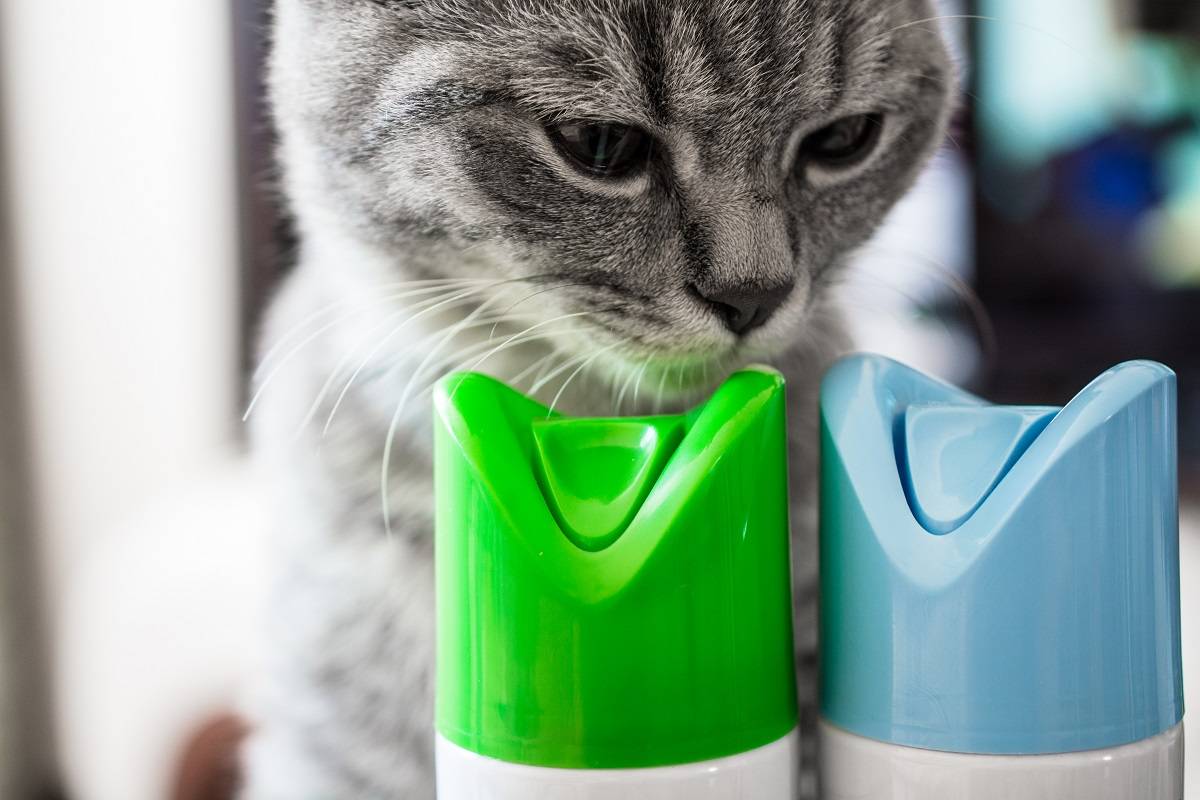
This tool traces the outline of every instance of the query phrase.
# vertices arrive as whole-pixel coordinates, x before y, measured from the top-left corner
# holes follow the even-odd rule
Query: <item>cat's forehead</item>
[[[445,37],[440,41],[464,43],[468,58],[458,59],[459,79],[489,83],[547,118],[585,118],[624,121],[657,129],[685,129],[697,139],[749,140],[755,134],[770,134],[793,125],[803,115],[816,115],[833,106],[851,81],[869,81],[873,58],[887,49],[873,46],[902,20],[913,19],[922,3],[903,0],[554,0],[545,2],[493,0],[475,5],[473,13],[434,25]]]

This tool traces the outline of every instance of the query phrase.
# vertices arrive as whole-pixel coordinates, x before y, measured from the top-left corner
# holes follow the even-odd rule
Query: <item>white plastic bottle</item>
[[[1050,755],[970,755],[913,748],[866,739],[823,723],[820,734],[824,800],[1106,800],[1183,800],[1184,737],[1182,724],[1149,739],[1109,749]]]
[[[1174,374],[1161,365],[1136,361],[1108,371],[1063,409],[995,407],[885,359],[859,356],[839,363],[826,378],[822,394],[822,779],[824,800],[1183,800],[1183,694],[1181,665]]]
[[[453,800],[648,800],[751,800],[773,798],[792,800],[796,797],[796,767],[798,755],[798,734],[793,732],[779,741],[743,754],[691,764],[644,769],[558,769],[520,765],[480,756],[439,737],[437,743],[438,797]]]

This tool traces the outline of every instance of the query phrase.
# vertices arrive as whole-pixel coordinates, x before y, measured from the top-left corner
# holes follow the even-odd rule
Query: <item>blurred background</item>
[[[238,733],[220,715],[237,705],[255,650],[265,516],[245,456],[241,417],[257,319],[289,260],[292,238],[274,196],[270,132],[260,100],[266,4],[257,0],[5,0],[0,5],[0,798],[120,800],[220,797],[220,744]],[[977,0],[945,4],[945,25],[959,47],[965,85],[959,117],[937,160],[876,241],[863,250],[841,288],[863,348],[884,352],[1001,401],[1062,404],[1108,366],[1133,357],[1161,359],[1180,375],[1185,647],[1192,689],[1200,687],[1200,455],[1200,4],[1190,0]],[[1200,764],[1189,769],[1190,797],[1200,797]]]

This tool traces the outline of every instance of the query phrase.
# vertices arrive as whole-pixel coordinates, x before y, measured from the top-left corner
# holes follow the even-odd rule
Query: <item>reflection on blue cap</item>
[[[878,741],[952,752],[994,754],[1050,754],[1114,747],[1153,737],[1177,725],[1183,714],[1179,603],[1175,377],[1171,370],[1150,362],[1127,363],[1104,374],[1064,409],[996,407],[887,359],[857,355],[836,365],[823,383],[821,532],[823,714],[835,726]]]

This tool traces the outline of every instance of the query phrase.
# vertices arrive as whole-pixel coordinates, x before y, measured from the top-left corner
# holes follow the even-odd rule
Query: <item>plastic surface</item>
[[[1060,410],[1049,408],[1017,408],[974,406],[918,405],[907,408],[902,418],[904,439],[897,447],[899,469],[914,513],[923,526],[932,533],[944,534],[954,531],[975,512],[1011,467]]]
[[[1174,374],[1160,364],[1129,363],[1106,373],[1051,419],[1049,410],[998,411],[978,399],[882,358],[857,356],[835,365],[823,385],[821,530],[823,714],[830,722],[852,733],[880,741],[942,751],[987,754],[1051,754],[1110,748],[1154,737],[1182,720]]]
[[[822,722],[820,730],[822,800],[1184,800],[1184,734],[1182,724],[1153,738],[1114,748],[1056,755],[969,755],[911,748],[864,739]]]
[[[538,456],[535,463],[545,497],[567,536],[584,550],[599,551],[612,544],[624,531],[641,506],[682,437],[685,429],[684,420],[676,418],[652,420],[605,421],[601,420],[536,420],[532,426]]]
[[[463,749],[441,737],[437,741],[438,800],[795,800],[797,793],[797,765],[800,736],[794,731],[780,740],[749,752],[714,760],[685,765],[629,770],[572,770],[518,765],[487,758]]]
[[[440,384],[436,396],[438,646],[437,725],[442,737],[466,750],[505,762],[563,768],[635,768],[685,764],[747,752],[781,739],[797,725],[789,574],[784,380],[769,370],[736,373],[705,406],[685,416],[638,420],[571,420],[550,415],[544,407],[482,375],[454,376]]]

